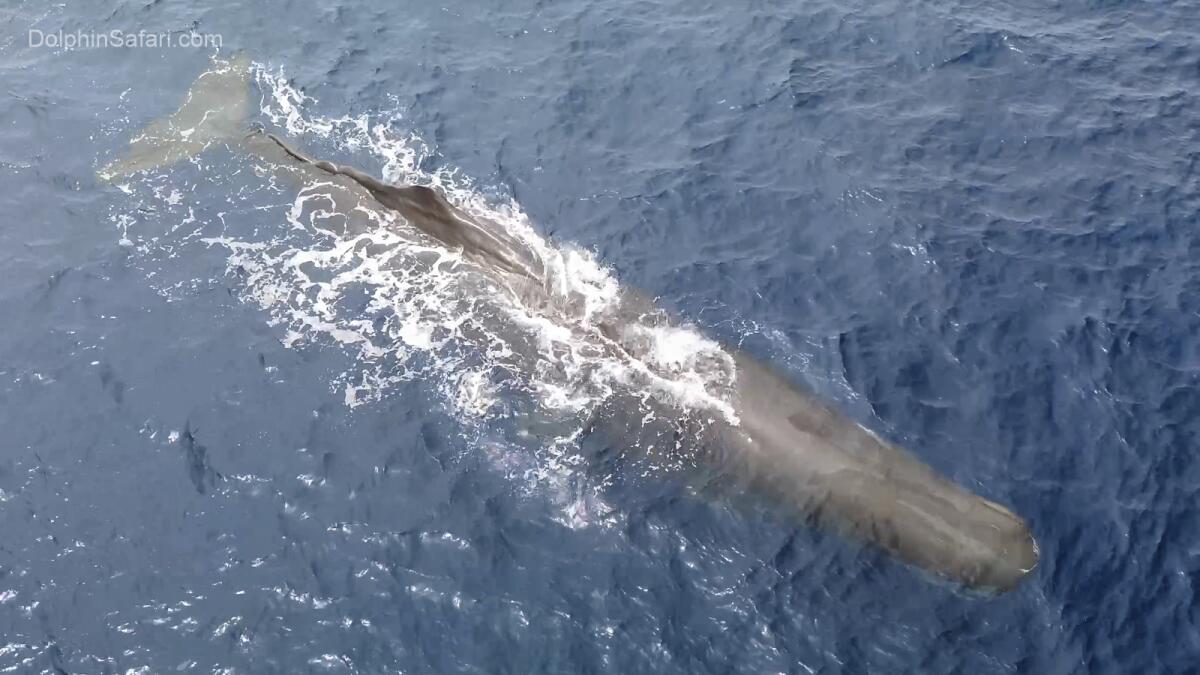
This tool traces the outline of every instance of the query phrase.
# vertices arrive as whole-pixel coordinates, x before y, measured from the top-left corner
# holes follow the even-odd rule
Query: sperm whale
[[[1001,592],[1013,589],[1037,566],[1038,546],[1027,523],[1008,508],[969,491],[940,475],[910,452],[885,439],[738,348],[726,346],[734,376],[725,398],[728,414],[666,426],[646,424],[647,416],[607,416],[605,432],[644,448],[678,446],[679,431],[693,429],[699,441],[693,444],[696,459],[729,478],[729,482],[764,497],[801,521],[874,544],[906,562],[972,588]],[[503,228],[458,208],[434,187],[390,184],[359,169],[311,157],[277,134],[247,129],[250,62],[239,57],[218,64],[197,79],[176,112],[155,121],[134,137],[123,156],[98,171],[100,178],[110,180],[188,159],[219,143],[266,158],[275,170],[295,176],[334,178],[379,209],[398,214],[403,222],[444,247],[458,251],[475,266],[536,306],[547,283],[542,259]],[[612,351],[636,360],[643,347],[637,336],[648,317],[671,321],[647,296],[631,288],[621,288],[619,309],[600,320],[600,330]],[[668,401],[656,401],[653,418],[686,417],[686,411]],[[613,397],[613,405],[622,405],[622,397]]]

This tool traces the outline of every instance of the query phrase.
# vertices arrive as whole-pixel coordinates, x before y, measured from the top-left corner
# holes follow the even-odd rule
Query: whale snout
[[[966,575],[969,586],[1001,593],[1012,590],[1035,569],[1039,561],[1040,553],[1036,539],[1025,521],[1006,507],[986,499],[980,498],[981,508],[987,512],[987,528],[992,530],[987,549],[991,554],[980,560],[973,573]]]

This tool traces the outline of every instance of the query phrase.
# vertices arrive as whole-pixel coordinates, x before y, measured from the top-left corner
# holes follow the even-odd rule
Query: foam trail
[[[255,67],[261,118],[308,146],[325,146],[327,153],[369,153],[381,163],[386,181],[434,186],[468,214],[497,224],[539,258],[546,271],[536,294],[505,285],[456,253],[423,238],[396,215],[366,202],[347,207],[346,194],[328,181],[311,179],[299,185],[282,185],[270,168],[255,158],[232,159],[236,166],[210,169],[199,163],[200,180],[239,186],[229,200],[239,219],[257,221],[256,227],[233,227],[221,216],[220,230],[196,226],[191,234],[139,235],[138,224],[146,220],[133,211],[113,214],[124,238],[144,252],[170,251],[193,240],[226,252],[228,273],[238,276],[241,297],[260,306],[289,347],[331,343],[354,354],[355,365],[332,382],[347,406],[358,406],[382,399],[400,382],[416,378],[433,383],[446,407],[467,426],[494,418],[538,419],[540,451],[535,459],[518,459],[519,474],[537,484],[557,484],[575,497],[564,520],[575,524],[582,513],[605,513],[604,507],[582,502],[575,487],[578,458],[572,450],[586,424],[615,392],[643,391],[663,402],[707,416],[719,415],[736,424],[728,396],[735,374],[730,354],[692,328],[676,325],[657,309],[615,334],[609,328],[627,300],[613,275],[590,252],[550,242],[538,233],[515,201],[489,201],[471,179],[452,169],[422,170],[431,151],[417,136],[396,134],[398,118],[386,115],[320,117],[307,112],[312,100],[288,84],[282,72]],[[184,190],[163,189],[146,196],[161,213],[195,216]]]

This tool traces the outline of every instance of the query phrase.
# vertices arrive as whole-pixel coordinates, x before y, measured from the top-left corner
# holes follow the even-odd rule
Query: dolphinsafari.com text
[[[210,33],[186,32],[177,33],[163,32],[158,33],[145,31],[129,32],[116,29],[105,32],[98,32],[78,30],[73,32],[56,31],[46,32],[39,29],[30,29],[28,47],[33,48],[44,48],[72,50],[76,49],[133,48],[155,49],[172,48],[195,48],[220,49],[222,45],[222,38],[220,34]]]

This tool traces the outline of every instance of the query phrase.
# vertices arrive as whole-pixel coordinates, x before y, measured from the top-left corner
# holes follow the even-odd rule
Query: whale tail
[[[155,120],[133,138],[125,155],[97,170],[97,177],[106,181],[173,164],[197,155],[214,143],[225,142],[241,136],[249,105],[250,61],[245,55],[238,55],[228,61],[215,61],[210,69],[201,74],[192,85],[178,110],[167,116]]]

